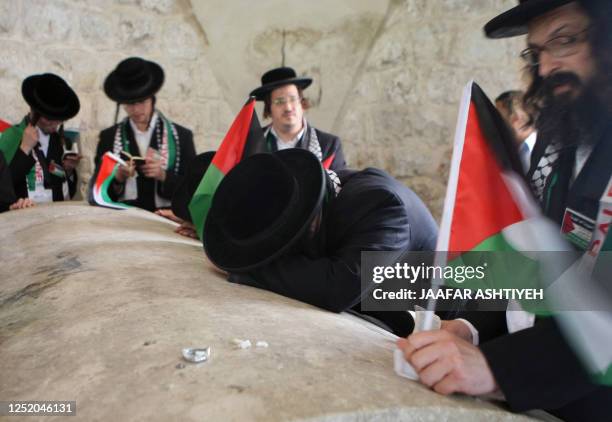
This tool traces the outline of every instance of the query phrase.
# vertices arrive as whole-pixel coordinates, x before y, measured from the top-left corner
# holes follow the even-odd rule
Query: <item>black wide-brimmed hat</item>
[[[190,162],[186,168],[186,172],[182,181],[180,182],[173,195],[171,203],[172,210],[175,215],[184,220],[191,222],[192,218],[188,207],[194,194],[206,172],[215,154],[215,151],[210,151],[198,155]]]
[[[215,193],[204,227],[203,244],[209,259],[218,267],[226,271],[238,272],[251,270],[274,260],[286,252],[303,237],[320,208],[326,189],[326,180],[324,171],[317,157],[307,150],[293,148],[270,153],[255,154],[243,160],[226,175]]]
[[[556,8],[577,0],[519,0],[519,4],[513,8],[497,16],[491,20],[485,25],[484,30],[487,37],[492,38],[505,38],[527,34],[528,30],[527,25],[530,20]]]
[[[250,92],[250,96],[255,96],[258,101],[264,101],[266,94],[279,87],[290,84],[295,84],[298,88],[305,89],[312,83],[312,78],[298,78],[294,69],[289,67],[281,67],[270,70],[263,74],[261,81],[262,85]]]
[[[164,73],[162,68],[156,63],[137,57],[131,57],[120,62],[117,66],[107,77],[104,83],[104,90],[107,96],[117,103],[131,103],[143,100],[157,93],[163,84],[164,80]]]
[[[63,121],[67,120],[75,116],[78,112],[80,108],[80,103],[77,95],[63,79],[55,74],[47,73],[27,77],[22,84],[22,93],[23,97],[27,103],[32,109],[48,119]]]

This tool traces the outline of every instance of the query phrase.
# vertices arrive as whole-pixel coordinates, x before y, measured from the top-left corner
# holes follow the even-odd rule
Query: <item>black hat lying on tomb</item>
[[[270,153],[255,154],[243,160],[225,176],[214,195],[212,203],[204,228],[203,242],[206,253],[213,264],[226,271],[234,272],[247,271],[271,262],[287,251],[304,236],[314,218],[318,215],[326,190],[326,178],[324,170],[316,156],[307,150],[294,148]]]
[[[519,0],[519,5],[497,16],[491,20],[485,25],[484,30],[487,37],[492,38],[506,38],[525,34],[528,32],[527,25],[529,21],[556,8],[576,0]]]
[[[107,77],[104,83],[104,91],[109,98],[118,103],[132,103],[140,101],[152,96],[157,93],[163,84],[164,80],[164,73],[162,68],[156,63],[137,57],[131,57],[120,62],[117,66]]]
[[[77,95],[63,79],[55,74],[47,73],[44,74],[32,75],[26,78],[22,84],[22,93],[23,97],[27,103],[32,109],[48,119],[53,120],[65,121],[75,116],[78,112],[80,108],[80,103]]]
[[[179,184],[174,193],[172,199],[172,210],[175,215],[186,221],[192,222],[192,218],[188,207],[195,192],[214,157],[216,151],[210,151],[198,155],[192,160],[186,168],[186,173],[183,179]]]
[[[294,69],[289,67],[281,67],[270,70],[263,74],[261,81],[262,85],[250,92],[250,96],[254,96],[259,101],[263,101],[266,95],[266,94],[279,87],[290,84],[294,84],[301,89],[306,89],[312,82],[312,78],[298,78]]]

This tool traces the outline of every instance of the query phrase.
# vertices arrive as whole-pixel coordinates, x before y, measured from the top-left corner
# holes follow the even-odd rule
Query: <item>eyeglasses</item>
[[[291,104],[295,104],[301,101],[301,98],[296,96],[291,96],[287,98],[283,97],[279,97],[272,100],[272,104],[279,106],[284,105],[288,103]]]
[[[520,53],[520,57],[530,66],[534,67],[539,65],[540,61],[540,56],[543,51],[547,51],[552,56],[556,58],[566,57],[574,54],[578,52],[578,48],[580,43],[586,40],[589,27],[588,27],[583,30],[574,34],[558,36],[549,40],[541,46],[533,46],[525,49]]]

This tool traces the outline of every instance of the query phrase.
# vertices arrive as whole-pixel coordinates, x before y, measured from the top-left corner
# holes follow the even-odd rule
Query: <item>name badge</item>
[[[37,186],[35,190],[29,191],[28,195],[31,200],[36,203],[46,203],[53,202],[53,193],[51,189],[44,189],[43,187]]]
[[[573,244],[582,250],[587,250],[592,238],[595,227],[595,221],[576,211],[569,208],[566,208],[561,229],[562,234]]]

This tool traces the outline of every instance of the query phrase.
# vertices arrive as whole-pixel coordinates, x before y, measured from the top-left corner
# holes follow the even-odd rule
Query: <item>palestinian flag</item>
[[[522,169],[511,130],[478,85],[472,81],[466,86],[462,100],[458,120],[445,203],[437,246],[438,254],[436,265],[444,267],[476,266],[485,265],[485,279],[463,281],[444,276],[442,280],[434,280],[435,283],[473,289],[494,288],[533,288],[540,287],[538,262],[523,253],[529,251],[546,251],[559,250],[535,238],[535,233],[542,238],[550,237],[557,238],[559,229],[543,218],[522,177]],[[528,305],[535,306],[536,302],[532,301]]]
[[[447,193],[437,249],[448,253],[435,264],[448,266],[477,265],[485,255],[488,263],[487,276],[480,285],[471,282],[461,283],[447,278],[442,281],[448,284],[465,288],[544,288],[545,301],[529,308],[533,303],[520,302],[524,309],[543,314],[553,313],[569,343],[597,382],[612,386],[612,295],[609,279],[611,265],[612,243],[609,227],[612,217],[612,180],[600,203],[600,210],[591,247],[579,260],[573,260],[577,253],[562,236],[559,227],[542,216],[523,180],[519,161],[511,136],[501,117],[476,83],[471,82],[465,89],[459,116]]]
[[[3,128],[0,132],[0,150],[4,155],[7,163],[10,164],[16,152],[19,148],[24,131],[27,125],[27,120],[25,117],[18,125],[11,125],[5,122],[2,123]],[[8,127],[4,126],[8,125]]]
[[[255,109],[255,98],[251,98],[243,107],[234,120],[217,151],[212,161],[194,194],[189,205],[189,210],[192,217],[192,221],[196,228],[199,238],[202,239],[204,223],[211,205],[214,193],[225,175],[239,162],[244,158],[256,153],[265,151],[265,145],[262,130]]]
[[[0,120],[0,133],[4,132],[7,129],[12,126],[11,124],[1,119]]]
[[[66,174],[64,168],[58,164],[53,160],[51,160],[51,161],[48,168],[50,173],[56,176],[61,178],[65,178]]]
[[[90,182],[88,200],[89,204],[116,209],[126,209],[131,207],[125,204],[113,201],[108,194],[108,189],[114,178],[117,170],[120,165],[126,165],[124,161],[110,151],[105,153],[97,170]]]

